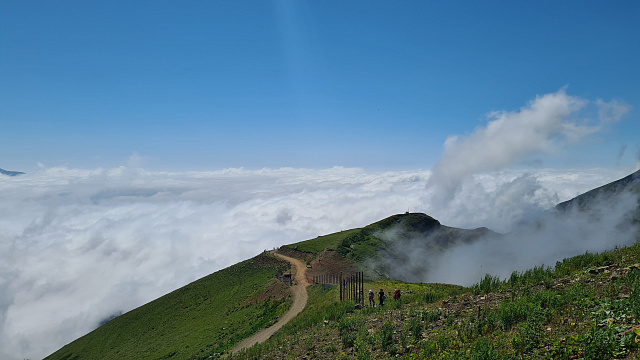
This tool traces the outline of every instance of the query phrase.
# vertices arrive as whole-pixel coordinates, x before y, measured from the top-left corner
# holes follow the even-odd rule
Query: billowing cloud
[[[605,124],[619,121],[622,116],[628,112],[630,107],[624,103],[614,100],[607,102],[598,99],[595,103],[599,120],[589,120],[588,116],[580,112],[593,102],[572,96],[568,96],[564,88],[557,92],[539,96],[517,111],[496,111],[488,114],[487,125],[477,127],[469,136],[451,136],[445,142],[443,155],[434,167],[430,185],[434,192],[433,201],[440,205],[450,201],[460,189],[465,181],[475,174],[499,170],[526,160],[530,157],[543,153],[553,153],[570,144],[576,144],[603,128]]]

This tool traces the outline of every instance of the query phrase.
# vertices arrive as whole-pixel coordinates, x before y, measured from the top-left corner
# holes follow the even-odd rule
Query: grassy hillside
[[[235,359],[386,359],[390,358],[411,359],[639,359],[640,327],[640,245],[636,245],[597,254],[589,253],[560,261],[553,267],[538,267],[519,273],[515,271],[509,279],[501,280],[488,275],[479,283],[468,289],[453,286],[426,284],[406,284],[399,282],[380,282],[367,284],[365,288],[402,289],[405,294],[401,301],[388,300],[386,306],[356,310],[351,302],[335,302],[335,287],[328,285],[314,285],[310,290],[310,306],[278,334],[266,342],[231,357]]]
[[[265,253],[214,273],[147,304],[122,315],[62,348],[46,359],[56,359],[190,359],[207,358],[213,354],[224,352],[238,342],[270,324],[290,307],[291,301],[289,288],[273,278],[277,270],[290,268],[288,263]]]

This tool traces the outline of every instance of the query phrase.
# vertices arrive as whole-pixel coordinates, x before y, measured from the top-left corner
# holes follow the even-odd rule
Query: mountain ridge
[[[0,169],[0,174],[6,175],[9,176],[16,176],[26,174],[23,172],[15,171],[11,171],[5,170],[1,168]]]

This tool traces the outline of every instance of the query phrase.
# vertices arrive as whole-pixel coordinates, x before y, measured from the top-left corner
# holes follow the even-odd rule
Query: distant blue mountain
[[[12,171],[8,171],[0,168],[0,174],[11,176],[15,176],[25,174],[24,172]]]

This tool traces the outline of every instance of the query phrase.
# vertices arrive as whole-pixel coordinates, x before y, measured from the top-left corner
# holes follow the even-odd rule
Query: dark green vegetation
[[[413,276],[412,272],[402,273],[393,273],[392,263],[407,263],[406,252],[400,249],[410,246],[418,252],[426,251],[436,253],[462,242],[471,242],[487,235],[500,236],[490,230],[485,228],[469,230],[454,228],[441,225],[439,221],[425,214],[419,213],[408,213],[394,215],[364,227],[340,232],[281,247],[311,254],[315,257],[324,250],[335,250],[347,261],[351,262],[364,272],[366,278],[371,280],[384,279],[414,280],[419,275]],[[424,274],[425,268],[417,268],[412,270],[417,274]]]
[[[515,359],[638,359],[640,333],[640,296],[640,242],[632,246],[594,254],[588,253],[560,261],[553,267],[538,267],[522,272],[514,272],[509,279],[503,280],[487,275],[482,281],[468,289],[453,286],[428,284],[409,284],[396,281],[384,281],[366,284],[365,289],[384,289],[388,293],[398,287],[405,292],[400,302],[389,297],[384,307],[355,309],[352,302],[336,302],[336,288],[329,285],[315,285],[310,288],[310,306],[279,333],[268,341],[236,355],[231,359],[296,359],[306,357],[310,359]]]
[[[360,231],[362,229],[359,228],[355,229],[347,230],[323,236],[293,244],[281,246],[282,248],[286,248],[312,254],[317,254],[326,249],[336,250],[344,238]]]
[[[630,224],[640,225],[640,170],[621,179],[605,185],[578,196],[568,201],[558,204],[555,208],[559,214],[564,214],[573,211],[579,211],[584,216],[595,218],[600,216],[602,212],[606,212],[613,208],[614,204],[627,201],[636,201],[635,210],[627,214],[622,215],[619,226],[624,227]]]
[[[274,279],[277,269],[289,269],[289,263],[266,254],[262,254],[212,274],[116,318],[59,350],[46,359],[170,359],[207,358],[213,354],[224,352],[241,340],[266,327],[290,307],[289,289]]]
[[[352,259],[364,259],[373,254],[381,247],[385,246],[386,242],[379,238],[382,233],[393,228],[398,228],[400,233],[405,236],[428,233],[442,227],[439,222],[426,214],[418,213],[397,214],[364,227],[343,231],[288,245],[281,247],[314,254],[317,254],[326,249],[335,250],[345,257]]]

